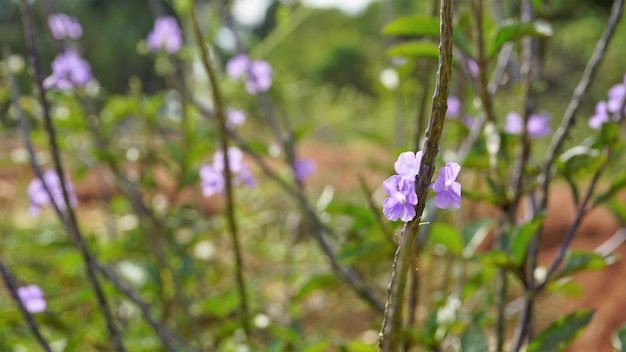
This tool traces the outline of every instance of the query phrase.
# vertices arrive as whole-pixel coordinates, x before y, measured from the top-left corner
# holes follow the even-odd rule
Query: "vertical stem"
[[[22,19],[30,55],[31,64],[34,69],[36,83],[38,90],[41,105],[42,103],[44,124],[53,159],[54,167],[59,179],[63,197],[66,207],[65,213],[60,212],[60,219],[64,222],[69,236],[74,242],[81,254],[85,263],[87,277],[95,293],[99,307],[104,316],[108,332],[116,351],[125,351],[120,333],[115,324],[109,305],[108,300],[98,280],[93,257],[89,251],[78,225],[76,217],[70,202],[58,145],[50,111],[50,107],[43,84],[43,75],[35,37],[35,33],[30,6],[27,0],[21,0],[21,7]],[[42,175],[37,175],[44,185]],[[45,190],[49,193],[49,188]]]
[[[218,125],[221,147],[223,152],[224,174],[226,193],[226,213],[229,231],[233,245],[235,257],[235,271],[237,286],[239,292],[241,308],[240,317],[241,323],[248,340],[251,336],[251,332],[245,282],[243,274],[243,260],[239,241],[237,225],[235,214],[234,193],[232,181],[232,174],[229,163],[228,152],[228,133],[226,125],[226,119],[220,90],[217,81],[217,77],[209,58],[209,54],[198,23],[196,11],[194,5],[191,6],[191,16],[195,38],[200,49],[201,59],[205,69],[209,78]]]
[[[439,150],[439,144],[443,130],[452,73],[452,57],[453,23],[452,0],[441,0],[440,15],[440,32],[439,61],[430,119],[423,148],[423,155],[416,183],[416,190],[418,201],[416,208],[416,217],[404,226],[400,236],[400,241],[393,264],[392,275],[379,343],[383,351],[388,352],[398,351],[403,329],[402,313],[407,275],[414,242],[419,230],[419,225],[425,206],[435,168],[434,163]]]

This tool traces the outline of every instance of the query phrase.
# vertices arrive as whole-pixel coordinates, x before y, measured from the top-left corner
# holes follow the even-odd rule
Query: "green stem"
[[[239,292],[241,308],[240,315],[241,323],[247,338],[250,339],[251,335],[251,329],[249,321],[249,313],[245,282],[243,274],[243,259],[239,239],[237,223],[235,215],[234,190],[232,182],[232,173],[229,162],[228,153],[228,132],[226,124],[226,118],[221,94],[216,73],[210,61],[208,51],[198,23],[195,6],[191,5],[191,16],[194,35],[200,50],[202,63],[206,71],[209,78],[218,126],[220,142],[223,153],[224,175],[226,194],[226,214],[229,232],[233,243],[233,249],[235,257],[235,271],[237,286]]]

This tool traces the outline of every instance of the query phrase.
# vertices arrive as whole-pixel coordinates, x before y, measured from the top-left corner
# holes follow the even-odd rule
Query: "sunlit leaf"
[[[544,216],[539,216],[524,224],[518,227],[513,233],[513,238],[511,244],[511,254],[515,263],[519,265],[523,263],[527,253],[529,244],[534,236],[539,230],[542,225],[544,220]]]
[[[593,206],[596,206],[600,204],[605,202],[610,199],[620,191],[626,187],[626,172],[621,172],[616,176],[612,179],[611,184],[608,189],[604,192],[595,197],[593,202]]]
[[[508,19],[500,24],[496,30],[495,36],[490,47],[488,52],[489,56],[493,55],[507,42],[520,39],[526,36],[543,37],[550,37],[553,33],[552,26],[547,22],[539,20],[525,23],[518,20]]]
[[[572,251],[566,255],[564,267],[558,272],[557,277],[562,277],[584,270],[599,270],[605,267],[615,259],[612,256],[604,257],[598,254],[592,252]]]
[[[595,314],[592,310],[586,309],[568,315],[561,318],[541,333],[528,345],[527,352],[554,352],[561,351],[566,347],[577,337],[593,318]]]
[[[411,42],[406,42],[397,44],[392,46],[388,49],[386,53],[388,57],[403,57],[412,59],[421,58],[427,58],[431,59],[438,60],[439,56],[439,52],[438,45],[434,43],[430,42],[423,42],[413,41]]]
[[[562,154],[557,160],[556,164],[558,171],[567,176],[578,175],[582,173],[596,170],[600,165],[606,161],[606,156],[596,149],[589,147],[590,146],[579,145],[568,150]]]
[[[429,241],[433,243],[444,245],[450,252],[456,256],[461,256],[463,249],[464,245],[462,237],[458,230],[455,227],[444,223],[438,222],[433,224],[430,232]]]

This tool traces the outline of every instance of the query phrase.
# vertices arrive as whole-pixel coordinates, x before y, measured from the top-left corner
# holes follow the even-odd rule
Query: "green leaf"
[[[207,313],[217,318],[224,318],[239,307],[239,297],[238,292],[234,289],[233,289],[216,295],[212,297],[206,298],[201,304],[202,309],[203,313]]]
[[[570,177],[574,175],[578,175],[586,171],[592,171],[597,169],[600,165],[606,161],[606,155],[595,149],[588,146],[580,145],[567,150],[557,160],[556,165],[558,170],[567,177]]]
[[[381,32],[385,35],[394,36],[417,37],[429,37],[438,41],[440,33],[439,32],[439,19],[435,17],[419,15],[413,16],[400,17],[387,24]],[[466,53],[470,53],[470,48],[468,43],[461,31],[455,28],[453,35],[454,37],[454,42],[460,49]]]
[[[322,288],[327,288],[335,286],[338,282],[336,276],[329,274],[324,274],[322,275],[314,275],[299,288],[296,294],[293,298],[294,302],[306,298],[310,294],[315,291]]]
[[[464,331],[460,338],[461,348],[461,352],[483,352],[489,350],[486,336],[480,327],[475,324],[472,324]]]
[[[344,263],[349,264],[354,264],[360,261],[364,261],[376,259],[384,256],[389,253],[389,246],[381,241],[375,240],[376,241],[357,242],[351,243],[343,247],[337,254],[337,258]]]
[[[439,38],[439,19],[435,17],[419,15],[415,16],[400,17],[387,24],[382,30],[382,34],[393,36],[427,36],[435,38]]]
[[[454,227],[448,224],[438,222],[433,224],[431,230],[429,239],[432,243],[441,244],[445,246],[450,252],[456,256],[461,256],[463,249],[464,245],[462,237],[458,230]]]
[[[571,343],[577,336],[589,323],[594,318],[595,312],[589,309],[585,309],[570,314],[561,318],[541,333],[528,345],[527,352],[552,352],[561,351]]]
[[[489,56],[493,56],[505,43],[519,39],[527,36],[544,37],[548,37],[552,36],[553,32],[552,26],[548,23],[544,21],[534,21],[526,23],[520,22],[519,20],[509,19],[501,23],[496,30],[492,44],[488,52]]]
[[[613,197],[613,196],[626,187],[626,172],[622,172],[615,177],[612,181],[609,189],[594,198],[593,207],[605,202]]]
[[[544,220],[544,216],[539,216],[515,229],[513,233],[513,239],[511,245],[511,253],[514,262],[518,265],[522,265],[526,256],[530,242],[534,236],[539,230],[542,225]]]
[[[298,352],[318,352],[327,351],[329,350],[331,346],[329,341],[316,341],[318,342],[309,343],[302,347],[296,350]]]
[[[421,42],[413,41],[411,42],[406,42],[397,44],[392,46],[388,49],[386,53],[388,57],[404,57],[412,59],[419,58],[428,58],[438,60],[439,54],[438,45],[434,43],[430,42]]]
[[[626,352],[626,325],[625,325],[616,330],[612,338],[612,343],[615,349],[620,352]]]
[[[515,266],[508,254],[502,251],[494,250],[480,256],[477,258],[482,264],[500,267],[506,268],[510,268]]]
[[[626,223],[626,204],[625,204],[621,201],[614,199],[608,201],[607,205],[612,212],[619,220],[622,226]]]
[[[599,270],[605,267],[615,259],[611,256],[604,257],[598,254],[592,252],[572,251],[567,254],[563,268],[559,271],[556,277],[560,277],[567,276],[579,271],[586,270]]]
[[[463,252],[463,257],[469,257],[473,255],[478,247],[483,241],[493,226],[494,222],[490,219],[482,219],[470,223],[464,227],[463,232],[463,239],[465,246]]]

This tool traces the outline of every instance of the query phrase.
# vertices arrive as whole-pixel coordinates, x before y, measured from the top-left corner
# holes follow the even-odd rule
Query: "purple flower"
[[[244,111],[242,111],[230,108],[227,108],[226,110],[227,126],[230,128],[241,125],[245,122],[246,118],[246,115]]]
[[[625,75],[623,84],[618,84],[614,86],[609,90],[608,94],[609,98],[607,104],[607,110],[612,113],[617,113],[623,104],[626,97],[626,75]],[[626,115],[626,108],[624,112]]]
[[[529,137],[534,138],[546,136],[552,132],[549,123],[550,115],[546,112],[541,112],[543,113],[530,115],[527,124],[527,130]],[[523,129],[523,118],[516,112],[509,112],[506,116],[505,132],[511,134],[521,134]]]
[[[595,114],[590,118],[588,122],[589,126],[593,129],[597,129],[601,128],[601,125],[610,121],[610,117],[607,108],[607,104],[604,100],[597,103],[595,110]]]
[[[304,158],[306,159],[301,159],[296,161],[294,166],[295,170],[295,176],[299,181],[303,181],[313,175],[316,171],[316,163],[312,159],[308,159]]]
[[[209,197],[215,194],[222,193],[225,187],[223,175],[220,171],[215,170],[213,166],[209,165],[204,165],[200,170],[201,188],[205,197]]]
[[[479,69],[478,65],[476,61],[470,58],[467,62],[470,73],[473,77],[477,77],[479,73]]]
[[[152,31],[148,34],[147,41],[149,48],[153,51],[158,51],[163,49],[169,53],[176,53],[182,46],[183,42],[182,33],[175,18],[170,16],[166,16],[164,17],[160,17],[156,19]]]
[[[454,208],[460,208],[461,194],[461,185],[456,179],[460,171],[460,164],[453,162],[447,164],[439,170],[439,175],[433,186],[433,189],[436,193],[434,200],[435,206],[441,209],[449,208],[451,206]]]
[[[51,194],[54,202],[60,209],[65,209],[66,205],[64,200],[59,177],[57,175],[56,171],[52,170],[48,170],[43,175],[43,181],[37,177],[31,181],[27,189],[27,193],[31,202],[30,212],[34,215],[38,215],[42,207],[51,204],[50,198],[44,187],[44,181]],[[73,186],[68,177],[65,178],[65,183],[69,198],[70,204],[72,207],[76,207],[77,201]]]
[[[521,134],[522,132],[523,126],[523,122],[521,116],[516,112],[510,112],[506,115],[506,119],[505,132],[506,132],[510,134]]]
[[[65,14],[61,13],[56,13],[58,14],[53,14],[48,17],[48,24],[55,39],[59,40],[63,39],[67,37],[74,39],[79,39],[83,33],[81,25],[75,17],[70,17]]]
[[[461,110],[461,103],[460,101],[457,97],[453,96],[449,96],[447,102],[447,107],[448,105],[446,116],[451,118],[455,118],[460,114]]]
[[[52,64],[52,75],[46,78],[43,83],[44,87],[49,89],[64,90],[68,90],[76,86],[85,86],[92,78],[91,70],[89,63],[85,60],[76,52],[72,50],[69,50],[56,57]]]
[[[238,79],[245,76],[245,83],[247,91],[251,94],[255,94],[268,91],[272,83],[272,76],[273,72],[271,66],[265,61],[261,60],[251,61],[247,55],[243,54],[239,54],[229,60],[226,66],[226,71],[229,76],[234,79]]]
[[[423,154],[422,150],[415,153],[408,151],[400,154],[397,160],[394,164],[394,168],[397,174],[404,178],[409,180],[413,183],[416,176],[419,172],[421,161]]]
[[[47,304],[44,297],[44,294],[40,287],[36,285],[29,285],[17,289],[17,293],[22,303],[28,312],[33,313],[38,313],[43,312],[47,309]]]
[[[528,133],[531,138],[539,137],[543,137],[548,135],[552,132],[549,121],[550,120],[550,116],[547,112],[543,112],[539,114],[534,114],[530,115],[528,120],[527,127]]]
[[[228,61],[226,65],[226,69],[227,75],[234,79],[237,79],[244,75],[247,72],[250,65],[250,61],[247,55],[243,54],[240,54],[233,57]]]
[[[414,186],[414,181],[402,177],[398,175],[393,175],[383,182],[383,187],[389,197],[384,200],[382,204],[384,214],[389,220],[394,221],[399,219],[405,222],[411,221],[415,217],[416,213],[414,206],[416,205],[418,201]]]
[[[245,83],[247,91],[251,94],[256,94],[261,92],[265,92],[271,87],[272,81],[272,69],[270,65],[265,61],[261,60],[257,60],[252,62],[249,68],[248,75]]]
[[[242,169],[244,165],[243,160],[243,152],[239,148],[235,147],[229,147],[228,152],[228,156],[229,166],[230,170],[234,173],[239,173]],[[213,157],[213,166],[216,170],[220,172],[224,170],[224,156],[222,150],[218,150]]]
[[[224,153],[220,150],[215,153],[213,157],[213,164],[209,165],[204,165],[200,170],[201,187],[203,191],[203,195],[207,197],[224,192],[225,188],[225,182],[223,174],[224,168]],[[244,161],[243,154],[240,149],[231,146],[228,150],[229,167],[233,177],[233,185],[237,185],[244,182],[249,187],[255,187],[256,183],[247,165]]]

